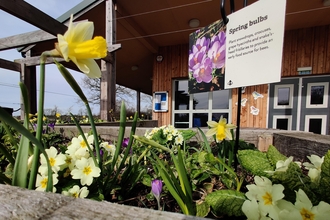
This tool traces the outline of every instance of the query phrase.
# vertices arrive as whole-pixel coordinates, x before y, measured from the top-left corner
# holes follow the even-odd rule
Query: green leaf
[[[184,141],[186,141],[190,139],[196,135],[196,132],[192,130],[179,130],[181,133],[183,137]]]
[[[205,150],[209,153],[213,152],[212,151],[208,140],[206,136],[202,130],[198,127],[197,128],[202,136],[204,144],[205,144]]]
[[[321,170],[321,174],[319,186],[321,193],[322,200],[328,203],[330,203],[330,190],[329,192],[330,184],[330,149],[326,154],[324,158],[324,162],[322,163]]]
[[[238,159],[243,168],[255,175],[268,177],[269,179],[270,175],[267,173],[263,171],[272,171],[276,168],[275,167],[271,165],[265,153],[259,151],[251,150],[239,150],[238,153]]]
[[[205,200],[211,207],[213,212],[217,215],[239,216],[243,216],[244,214],[241,209],[241,208],[243,204],[246,199],[244,194],[240,192],[232,190],[219,190],[214,192],[207,195],[205,199]]]
[[[207,202],[203,201],[197,201],[196,204],[196,212],[197,210],[196,216],[199,217],[203,217],[207,216],[210,211],[210,206]]]
[[[279,160],[283,160],[284,162],[287,158],[287,157],[279,152],[273,145],[270,145],[268,149],[266,155],[267,153],[267,158],[268,158],[270,163],[274,166],[276,166],[276,164]]]
[[[303,174],[301,169],[296,163],[292,162],[288,165],[288,169],[284,172],[276,171],[271,177],[273,184],[282,184],[285,188],[283,193],[285,194],[285,199],[293,203],[296,201],[296,192],[300,189],[304,190],[304,191],[312,202],[313,204],[317,203],[317,199],[314,193],[311,189],[311,183],[310,178]]]

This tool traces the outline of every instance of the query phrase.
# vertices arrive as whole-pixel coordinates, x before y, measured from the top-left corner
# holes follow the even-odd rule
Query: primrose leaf
[[[270,145],[268,149],[266,154],[270,162],[274,167],[278,161],[281,160],[285,161],[287,158],[286,156],[282,154],[272,145]]]
[[[196,204],[196,212],[197,210],[196,216],[201,217],[203,217],[207,216],[210,211],[210,206],[207,202],[203,201],[197,201]]]
[[[273,171],[276,167],[272,166],[267,157],[266,153],[254,150],[239,150],[238,153],[238,159],[243,168],[255,175],[268,177],[269,179],[270,175],[269,174],[264,171]]]
[[[181,133],[183,137],[184,141],[190,140],[191,138],[195,136],[197,132],[196,132],[192,130],[179,130]]]
[[[225,215],[223,214],[230,216],[243,216],[244,214],[241,209],[242,206],[245,200],[245,195],[241,192],[233,190],[218,190],[207,195],[205,199],[205,200],[211,207],[213,212],[217,215]]]

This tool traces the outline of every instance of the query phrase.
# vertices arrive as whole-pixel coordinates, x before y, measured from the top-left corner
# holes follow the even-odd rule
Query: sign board
[[[166,91],[160,91],[158,92],[154,92],[153,99],[153,108],[154,112],[167,112],[168,110],[168,92]]]
[[[225,26],[222,20],[218,20],[205,27],[202,28],[194,32],[189,35],[189,56],[188,61],[189,73],[188,90],[189,94],[219,90],[224,89],[224,74],[226,42]]]
[[[286,0],[262,0],[254,3],[228,16],[229,20],[227,24],[226,37],[226,63],[225,86],[226,89],[269,83],[279,82],[281,78],[282,54],[283,50],[284,28],[286,5]]]

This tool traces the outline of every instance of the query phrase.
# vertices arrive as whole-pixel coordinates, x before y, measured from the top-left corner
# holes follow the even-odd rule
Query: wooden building
[[[199,0],[146,0],[140,1],[122,0],[118,1],[102,0],[85,0],[75,7],[69,10],[56,20],[39,13],[26,13],[34,9],[22,0],[9,1],[0,0],[0,8],[40,28],[42,32],[34,33],[26,33],[0,40],[0,50],[20,47],[23,53],[32,57],[18,58],[14,63],[0,59],[0,68],[7,68],[25,73],[24,82],[30,85],[32,99],[36,105],[35,83],[35,64],[29,64],[32,58],[38,56],[44,50],[53,49],[56,33],[63,33],[71,13],[76,21],[89,19],[95,23],[95,34],[104,36],[108,42],[109,55],[102,65],[103,69],[101,99],[101,115],[106,121],[109,117],[109,111],[114,105],[113,87],[116,83],[138,91],[138,101],[140,92],[151,95],[159,91],[168,91],[168,112],[153,112],[153,119],[158,120],[159,125],[173,124],[177,127],[185,127],[206,126],[207,120],[217,120],[221,115],[236,125],[237,119],[237,89],[191,94],[187,93],[188,67],[188,47],[189,34],[221,18],[220,3],[225,2],[225,10],[228,14],[231,10],[229,2],[235,2],[235,12],[243,7],[243,1]],[[313,1],[309,0],[287,0],[286,11],[281,82],[273,84],[250,86],[242,90],[242,99],[247,100],[241,108],[240,121],[241,127],[274,128],[293,130],[312,131],[316,133],[329,134],[329,128],[330,34],[330,0]],[[249,0],[248,5],[253,4],[257,0]],[[195,22],[195,26],[190,26],[191,22]]]
[[[290,130],[312,131],[316,133],[329,134],[329,100],[330,66],[330,25],[319,26],[285,31],[283,57],[282,64],[281,83],[250,86],[244,89],[242,96],[242,100],[247,98],[247,101],[241,110],[240,119],[242,127],[275,128]],[[154,61],[153,91],[168,91],[170,99],[169,106],[170,111],[163,113],[154,113],[153,117],[159,120],[160,124],[168,124],[177,123],[175,119],[179,115],[187,114],[186,121],[178,121],[177,126],[182,127],[192,127],[195,118],[201,115],[205,115],[202,126],[206,126],[206,120],[212,120],[212,114],[217,113],[222,113],[236,125],[237,103],[237,95],[238,89],[233,89],[230,91],[220,91],[212,93],[228,93],[228,104],[222,109],[211,109],[213,106],[202,106],[201,109],[183,110],[176,110],[177,100],[175,100],[176,94],[181,88],[177,90],[178,82],[186,82],[185,93],[188,97],[187,89],[188,55],[188,44],[160,48],[160,53],[164,58],[162,62]],[[209,93],[191,95],[190,101],[196,96],[203,99],[209,99]],[[251,112],[251,105],[260,110],[259,114],[254,116]],[[253,94],[256,90],[263,98],[254,99]],[[278,103],[281,98],[286,100],[285,104]],[[183,123],[186,126],[179,126]]]

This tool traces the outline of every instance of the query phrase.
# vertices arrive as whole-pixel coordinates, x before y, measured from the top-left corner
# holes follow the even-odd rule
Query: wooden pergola
[[[104,14],[105,34],[100,34],[106,38],[108,49],[108,55],[99,62],[102,73],[101,80],[101,89],[100,112],[101,120],[110,121],[110,110],[115,108],[115,99],[116,77],[114,66],[114,58],[113,53],[122,46],[119,44],[112,44],[115,40],[114,19],[115,14],[112,1],[96,0],[86,0],[77,7],[75,7],[75,11],[69,11],[60,21],[53,18],[36,8],[22,0],[0,0],[0,9],[41,29],[40,30],[31,32],[8,37],[0,39],[0,51],[15,48],[25,48],[20,51],[26,57],[12,61],[0,59],[0,68],[20,72],[20,79],[27,87],[29,93],[30,105],[29,111],[33,113],[37,112],[36,75],[36,66],[40,64],[40,53],[34,51],[35,45],[41,45],[41,50],[53,44],[56,39],[57,34],[64,34],[67,29],[66,23],[68,22],[71,12],[74,16],[74,20],[84,15],[100,4],[105,4],[105,9]],[[77,70],[74,64],[65,62],[62,64],[71,69]],[[24,116],[24,107],[21,103],[21,116]],[[48,59],[46,63],[53,63],[53,59]],[[63,62],[63,58],[57,61]],[[99,33],[94,34],[100,35]]]

